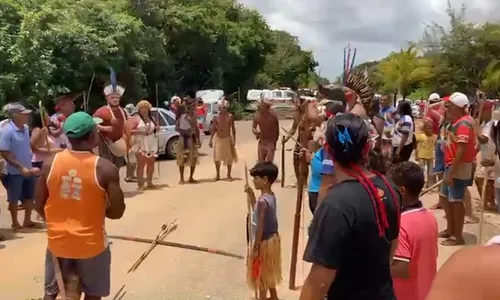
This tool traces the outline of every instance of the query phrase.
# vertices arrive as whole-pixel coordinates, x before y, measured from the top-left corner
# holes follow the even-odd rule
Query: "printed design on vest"
[[[60,189],[60,193],[62,198],[66,199],[70,198],[71,199],[80,201],[81,199],[82,179],[78,177],[76,177],[77,175],[77,171],[73,169],[69,170],[68,175],[66,175],[62,176],[62,183]]]

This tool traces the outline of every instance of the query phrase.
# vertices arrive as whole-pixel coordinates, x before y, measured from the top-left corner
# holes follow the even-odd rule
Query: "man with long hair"
[[[366,299],[389,300],[395,299],[390,269],[391,260],[396,249],[399,230],[399,220],[401,197],[393,183],[389,183],[383,176],[366,168],[371,145],[368,124],[361,118],[353,114],[341,114],[329,121],[326,133],[326,146],[335,164],[337,184],[331,187],[321,205],[316,209],[309,232],[309,239],[304,255],[304,260],[313,264],[302,289],[300,300],[321,300],[327,295],[327,299]]]

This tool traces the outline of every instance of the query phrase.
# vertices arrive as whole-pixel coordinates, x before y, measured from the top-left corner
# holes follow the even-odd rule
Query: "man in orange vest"
[[[59,289],[55,274],[60,271],[65,281],[74,274],[78,276],[85,298],[89,300],[97,300],[110,294],[110,270],[111,256],[104,227],[106,217],[110,219],[121,219],[125,209],[124,196],[119,181],[119,173],[117,167],[108,160],[94,155],[92,151],[99,141],[96,125],[103,121],[92,117],[84,112],[78,112],[68,116],[63,125],[63,130],[72,145],[72,150],[67,149],[46,160],[43,165],[35,196],[37,212],[46,220],[48,239],[45,266],[45,293],[44,300],[56,299]]]

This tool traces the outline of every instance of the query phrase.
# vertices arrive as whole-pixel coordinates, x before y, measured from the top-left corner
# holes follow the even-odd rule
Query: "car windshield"
[[[196,93],[196,97],[199,98],[200,98],[205,101],[208,100],[217,100],[224,96],[224,91],[220,90],[201,90]]]

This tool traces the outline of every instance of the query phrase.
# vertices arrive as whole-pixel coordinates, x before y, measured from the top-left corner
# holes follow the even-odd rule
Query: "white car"
[[[159,108],[160,113],[159,124],[160,128],[159,137],[159,155],[166,155],[167,157],[172,159],[176,157],[176,153],[177,149],[178,141],[180,134],[175,129],[176,118],[174,113],[168,110],[163,108]],[[157,112],[157,108],[153,107],[151,111],[152,116],[156,121],[158,117]],[[200,143],[204,142],[203,141],[203,135],[200,135]]]

